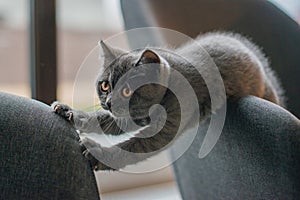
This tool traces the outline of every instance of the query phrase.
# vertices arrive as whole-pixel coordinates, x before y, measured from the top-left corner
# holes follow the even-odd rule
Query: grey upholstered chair
[[[0,92],[0,163],[0,199],[6,199],[10,200],[23,199],[29,200],[34,199],[99,199],[99,196],[93,171],[88,161],[82,155],[78,136],[75,130],[71,125],[54,113],[49,106],[40,102],[26,98]]]
[[[209,123],[202,124],[192,145],[174,164],[174,169],[176,177],[183,199],[191,200],[196,199],[299,199],[300,192],[300,122],[291,112],[300,117],[300,111],[300,53],[300,29],[299,25],[279,9],[268,1],[260,0],[188,0],[184,1],[176,0],[150,0],[146,1],[132,0],[121,0],[122,9],[125,23],[125,28],[128,29],[151,26],[159,26],[179,31],[193,37],[200,33],[217,30],[239,32],[252,38],[254,42],[261,46],[270,59],[273,68],[278,74],[286,91],[286,95],[288,99],[288,111],[264,100],[254,97],[246,97],[237,102],[229,102],[225,126],[218,142],[210,154],[203,159],[198,159],[198,153]]]

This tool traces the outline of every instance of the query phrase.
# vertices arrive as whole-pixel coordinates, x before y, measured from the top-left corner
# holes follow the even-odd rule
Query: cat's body
[[[218,67],[225,85],[227,98],[239,98],[244,96],[251,95],[263,98],[277,104],[284,105],[283,92],[277,79],[274,75],[273,71],[270,70],[268,61],[260,49],[247,39],[237,34],[227,33],[211,33],[199,36],[196,40],[199,45],[208,53]],[[196,60],[195,62],[199,62],[197,59],[202,56],[197,55],[197,49],[193,49],[194,45],[187,44],[175,51],[180,55],[184,55],[190,59]]]
[[[128,53],[109,47],[101,42],[105,58],[104,67],[97,80],[97,89],[103,110],[89,113],[72,109],[62,104],[54,103],[53,106],[56,112],[72,121],[77,129],[86,132],[95,132],[107,134],[119,135],[127,131],[136,131],[137,127],[128,122],[129,113],[136,124],[143,127],[136,136],[115,146],[107,148],[100,145],[89,139],[83,140],[83,144],[87,147],[86,155],[101,158],[101,162],[94,162],[96,169],[118,169],[145,159],[159,152],[174,139],[177,133],[181,134],[199,122],[199,111],[201,115],[200,120],[204,119],[210,115],[211,109],[211,99],[207,84],[214,84],[214,76],[209,69],[213,67],[213,63],[207,60],[212,59],[218,68],[224,83],[227,98],[235,100],[248,95],[253,95],[283,106],[282,91],[270,68],[267,60],[261,51],[251,42],[240,35],[228,33],[211,33],[196,38],[197,43],[189,43],[175,50],[167,50],[156,48],[151,48],[136,50]],[[179,79],[171,76],[172,69],[178,72],[188,81],[196,96],[199,109],[195,109],[187,103],[181,103],[175,93],[166,86],[171,86],[179,91],[186,102],[191,102],[193,97],[190,92]],[[153,76],[156,82],[167,84],[163,86],[157,84],[149,84],[131,91],[135,87],[134,84],[139,84],[147,76]],[[166,111],[166,116],[159,110],[153,109],[149,115],[149,110],[153,104],[160,104]],[[130,102],[129,110],[125,112],[122,102]],[[221,97],[216,108],[221,107],[224,101]],[[126,126],[121,128],[119,121],[125,121]],[[138,77],[135,82],[131,81],[131,77]],[[119,84],[121,77],[125,77],[121,85]],[[154,131],[156,135],[151,135]]]

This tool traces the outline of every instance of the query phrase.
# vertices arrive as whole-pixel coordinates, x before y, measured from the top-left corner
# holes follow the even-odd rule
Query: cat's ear
[[[137,65],[140,64],[158,63],[161,63],[161,60],[158,54],[157,55],[154,51],[147,49],[146,49],[141,55],[137,63]]]
[[[164,58],[160,56],[155,52],[151,50],[147,49],[145,50],[144,50],[139,59],[136,65],[149,64],[153,63],[154,64],[159,64],[155,66],[159,66],[159,78],[158,76],[160,83],[161,83],[166,86],[168,82],[170,74],[170,68],[169,64]]]
[[[121,55],[125,53],[126,52],[122,50],[114,47],[112,47],[107,44],[106,44],[102,39],[99,43],[103,51],[105,62],[110,63]]]

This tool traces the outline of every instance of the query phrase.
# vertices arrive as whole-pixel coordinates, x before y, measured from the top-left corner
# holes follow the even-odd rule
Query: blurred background
[[[107,38],[123,30],[123,24],[119,1],[115,0],[57,0],[57,51],[58,85],[57,96],[58,100],[67,104],[72,105],[72,100],[73,84],[77,72],[84,59],[97,44],[99,40]],[[30,81],[30,43],[29,27],[30,15],[29,0],[0,0],[0,91],[7,92],[27,97],[31,97]],[[140,186],[161,183],[161,185],[148,189],[150,195],[155,191],[165,192],[171,199],[175,199],[179,198],[178,192],[173,181],[172,170],[168,168],[153,175],[121,175],[117,173],[101,173],[96,177],[101,180],[101,189],[103,193],[110,193],[114,191],[123,190]],[[283,10],[300,24],[300,0],[269,0]],[[146,191],[141,189],[135,193],[136,198],[138,193],[142,198]],[[123,195],[123,193],[117,193],[114,197],[118,195]],[[162,190],[162,188],[168,188],[168,190]],[[170,194],[175,194],[171,197]]]
[[[88,0],[84,1],[76,0],[57,0],[57,28],[58,74],[58,99],[69,104],[71,100],[70,94],[73,82],[77,71],[87,54],[96,46],[97,42],[123,30],[123,24],[119,2],[118,0],[111,0],[107,1],[101,0]],[[29,0],[0,0],[0,90],[24,96],[30,97],[31,93],[30,88],[30,73],[29,66],[30,62],[29,39]],[[298,22],[300,22],[300,0],[270,0]]]
[[[58,82],[58,98],[60,101],[70,103],[73,84],[74,79],[77,71],[84,59],[92,49],[96,46],[98,41],[123,30],[123,24],[118,0],[112,0],[108,1],[100,0],[88,0],[84,1],[76,0],[57,0],[57,36]],[[31,93],[30,88],[30,71],[29,67],[30,63],[29,37],[29,0],[0,0],[0,90],[24,96],[30,97]]]

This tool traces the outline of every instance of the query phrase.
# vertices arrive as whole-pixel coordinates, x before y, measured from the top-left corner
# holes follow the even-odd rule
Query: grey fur
[[[211,110],[211,100],[206,84],[213,84],[214,78],[209,72],[210,65],[205,61],[208,55],[212,58],[219,70],[224,82],[227,98],[234,100],[250,94],[273,102],[280,105],[284,105],[283,98],[283,92],[277,79],[269,67],[269,63],[262,51],[249,40],[237,34],[216,32],[198,36],[196,40],[197,45],[190,43],[174,50],[155,48],[140,49],[128,53],[111,47],[101,42],[105,58],[104,67],[97,79],[96,87],[103,110],[89,113],[75,110],[57,102],[52,105],[58,114],[72,121],[77,129],[84,132],[97,132],[101,134],[108,134],[119,135],[125,133],[118,125],[118,120],[126,123],[126,131],[132,131],[138,129],[128,121],[129,114],[136,124],[144,128],[134,137],[113,147],[104,147],[89,139],[85,139],[81,142],[87,147],[86,156],[94,161],[95,169],[105,170],[110,169],[119,169],[127,165],[136,163],[156,154],[171,144],[177,132],[181,134],[200,121],[194,121],[197,112],[188,103],[191,97],[185,87],[173,77],[168,77],[168,68],[175,69],[187,79],[197,96],[202,120],[210,116]],[[186,99],[186,103],[180,104],[176,96],[167,88],[160,85],[150,84],[136,90],[130,100],[129,113],[122,110],[122,102],[126,100],[120,94],[120,90],[114,87],[124,74],[128,73],[132,76],[138,77],[139,74],[129,71],[144,65],[148,66],[139,71],[142,79],[150,73],[160,81],[166,81],[180,90]],[[149,109],[154,104],[160,104],[166,111],[166,118],[162,119],[164,115],[158,110],[154,110],[152,114],[156,116],[156,122],[150,122]],[[104,80],[110,84],[110,92],[103,92],[99,87]],[[117,113],[111,113],[110,106],[113,101],[117,108]],[[110,163],[110,167],[98,161],[90,154],[99,156],[104,163]],[[159,64],[159,70],[148,71],[153,64]],[[156,135],[145,137],[158,128],[162,126]],[[219,107],[224,103],[224,99],[219,99]],[[146,51],[150,51],[150,55],[144,55]],[[129,84],[129,80],[125,80],[124,85]],[[135,152],[129,155],[125,152]],[[180,122],[184,127],[179,127]],[[196,63],[195,67],[190,63]],[[137,77],[136,82],[140,81]]]

